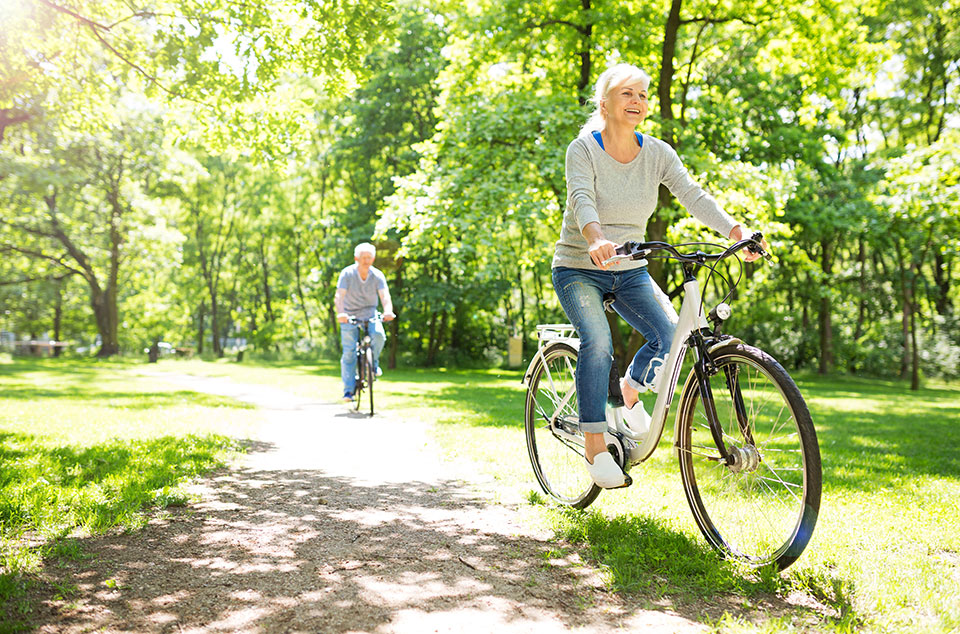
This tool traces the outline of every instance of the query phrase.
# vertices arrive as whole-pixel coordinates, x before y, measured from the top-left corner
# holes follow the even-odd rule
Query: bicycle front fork
[[[714,363],[703,341],[696,341],[699,354],[694,366],[700,394],[700,398],[713,440],[720,454],[720,459],[728,466],[732,467],[738,461],[736,447],[732,453],[724,441],[722,427],[719,420],[711,385],[710,378],[723,371],[726,384],[738,421],[738,426],[746,445],[753,445],[753,439],[743,401],[736,366],[719,368]]]

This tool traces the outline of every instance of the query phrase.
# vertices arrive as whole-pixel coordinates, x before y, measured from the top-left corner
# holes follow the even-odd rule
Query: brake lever
[[[638,260],[646,258],[649,254],[649,250],[640,249],[635,251],[630,250],[631,246],[636,243],[629,242],[617,247],[616,250],[617,254],[603,261],[603,266],[609,266],[610,264],[617,263],[628,260]]]
[[[623,261],[630,260],[632,256],[628,255],[615,255],[607,259],[602,262],[603,266],[608,266],[612,264],[617,264]]]
[[[773,261],[773,257],[760,246],[763,236],[762,232],[757,231],[750,236],[750,240],[757,244],[751,245],[747,245],[745,248],[748,252],[760,255],[768,261]]]

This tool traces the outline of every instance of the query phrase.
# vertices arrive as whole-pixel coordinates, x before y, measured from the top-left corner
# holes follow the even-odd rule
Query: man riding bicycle
[[[340,271],[334,303],[340,328],[342,349],[341,368],[344,402],[352,402],[356,383],[356,346],[365,331],[364,326],[369,323],[376,376],[380,376],[379,357],[385,343],[386,335],[381,320],[376,311],[379,299],[383,307],[382,321],[391,321],[395,316],[385,277],[381,271],[373,266],[376,255],[376,248],[371,243],[362,243],[356,246],[354,253],[355,264],[349,266]]]

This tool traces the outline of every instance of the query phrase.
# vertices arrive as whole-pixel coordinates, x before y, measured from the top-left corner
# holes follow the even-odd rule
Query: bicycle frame
[[[625,425],[620,407],[607,412],[612,415],[610,421],[619,433],[637,443],[638,447],[631,452],[631,461],[640,462],[649,458],[655,450],[662,436],[671,403],[677,387],[683,362],[694,338],[694,334],[709,328],[703,309],[699,284],[692,266],[684,265],[684,294],[669,353],[660,374],[660,383],[656,387],[657,398],[651,415],[650,428],[638,433]],[[537,326],[540,343],[538,350],[524,375],[524,382],[528,383],[534,368],[551,342],[561,341],[579,350],[579,341],[575,336],[575,329],[570,324],[549,324]],[[708,405],[706,413],[716,443],[723,458],[728,461],[726,446],[722,441],[714,409]],[[705,351],[694,348],[699,362],[695,372],[703,394],[709,394],[710,388],[704,368],[699,366]],[[565,394],[558,405],[566,405],[575,391]],[[740,343],[738,339],[731,338],[723,340],[722,344]],[[675,446],[679,446],[679,427],[675,432]],[[553,382],[549,369],[545,365],[548,381]],[[704,399],[711,404],[713,399]],[[557,421],[550,421],[552,425]]]

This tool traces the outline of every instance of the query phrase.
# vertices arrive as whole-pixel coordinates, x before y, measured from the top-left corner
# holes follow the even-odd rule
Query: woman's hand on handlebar
[[[342,324],[344,323],[348,323],[350,319],[349,315],[345,313],[338,313],[337,316],[337,321]]]
[[[747,238],[745,227],[739,223],[730,232],[729,238],[735,242]],[[763,253],[752,251],[749,246],[743,249],[743,259],[748,262],[754,261],[762,257]],[[765,238],[761,238],[761,246],[764,252],[769,253],[769,246]]]
[[[592,222],[583,227],[582,233],[588,244],[588,252],[593,263],[602,270],[606,270],[609,266],[605,261],[615,256],[616,252],[617,244],[606,239],[603,234],[600,224],[596,222]]]
[[[619,245],[604,238],[602,238],[588,245],[588,249],[591,259],[600,269],[606,270],[609,266],[606,261],[616,255],[616,249]]]

